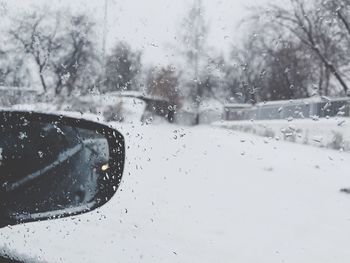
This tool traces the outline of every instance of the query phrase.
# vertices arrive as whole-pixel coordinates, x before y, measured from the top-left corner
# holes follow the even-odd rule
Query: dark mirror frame
[[[94,203],[73,209],[68,212],[61,210],[38,214],[29,214],[25,216],[21,215],[20,217],[11,217],[8,215],[0,215],[0,228],[11,225],[15,225],[23,223],[47,220],[72,216],[89,212],[101,206],[110,200],[116,192],[121,182],[125,160],[125,145],[124,136],[116,130],[106,125],[83,119],[71,117],[65,116],[64,114],[60,115],[50,114],[28,111],[0,111],[0,120],[2,120],[6,117],[15,118],[23,118],[29,121],[32,121],[66,125],[93,131],[103,136],[107,139],[109,148],[109,175],[104,177],[99,186],[99,192]]]

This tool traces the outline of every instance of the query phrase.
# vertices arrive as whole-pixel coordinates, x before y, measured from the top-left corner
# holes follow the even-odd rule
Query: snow
[[[348,153],[265,139],[254,135],[206,126],[187,128],[169,125],[146,126],[114,124],[126,136],[127,154],[126,165],[122,184],[114,198],[104,206],[91,213],[64,219],[33,223],[0,229],[0,246],[7,250],[16,251],[29,257],[50,262],[236,262],[309,262],[347,262],[350,257],[350,196],[340,192],[341,188],[350,186],[349,164],[350,157]]]
[[[222,120],[223,115],[224,111],[224,107],[222,103],[217,100],[213,99],[209,99],[211,100],[205,100],[200,103],[199,108],[199,122],[202,124],[209,124],[217,121]]]
[[[253,107],[253,105],[252,104],[236,103],[227,103],[223,106],[225,106],[225,108],[243,109],[248,109]]]
[[[129,123],[131,123],[140,122],[144,113],[146,108],[146,104],[143,100],[135,98],[130,97],[130,98],[125,97],[121,99],[122,107],[122,115],[125,121]]]
[[[176,113],[174,117],[175,123],[179,123],[178,124],[190,126],[195,124],[196,122],[196,115],[195,111],[187,111],[182,108],[178,110],[176,110]]]
[[[13,110],[24,111],[40,111],[44,113],[47,112],[54,112],[58,110],[58,105],[46,103],[34,103],[32,104],[18,104],[11,106],[12,111]]]
[[[114,92],[109,92],[111,95],[119,97],[128,97],[140,99],[145,100],[154,100],[163,101],[167,101],[169,100],[165,98],[160,96],[147,94],[143,92],[139,91],[118,91]]]
[[[199,106],[199,112],[204,112],[211,111],[218,112],[222,114],[224,110],[224,108],[223,104],[219,101],[215,99],[208,99],[203,101],[202,101]]]
[[[241,131],[247,132],[270,138],[280,139],[304,144],[335,149],[341,149],[346,151],[350,151],[350,118],[345,118],[335,117],[333,118],[324,118],[320,119],[316,118],[310,119],[271,120],[247,121],[223,121],[214,123],[215,126]]]

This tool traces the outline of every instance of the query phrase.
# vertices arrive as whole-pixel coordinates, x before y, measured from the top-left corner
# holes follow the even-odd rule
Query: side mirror
[[[107,126],[86,120],[67,117],[29,112],[18,112],[0,111],[0,227],[23,223],[70,216],[88,212],[105,204],[116,192],[121,180],[124,164],[125,155],[124,138],[119,132]]]

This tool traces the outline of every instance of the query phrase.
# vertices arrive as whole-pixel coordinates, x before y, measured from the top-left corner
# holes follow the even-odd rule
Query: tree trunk
[[[40,80],[45,94],[47,92],[47,88],[44,77],[43,76],[42,72],[40,72]]]
[[[313,49],[317,54],[320,58],[321,60],[324,64],[326,68],[327,69],[332,73],[339,82],[343,88],[343,89],[346,95],[347,94],[348,88],[347,84],[345,82],[340,75],[334,66],[334,65],[329,62],[328,61],[321,53],[319,49],[311,42],[312,43],[312,47]]]
[[[198,111],[196,114],[195,123],[195,125],[199,125],[200,121],[200,115]]]
[[[325,71],[324,67],[322,63],[319,64],[321,64],[320,66],[320,70],[319,85],[318,84],[319,90],[319,95],[327,95],[325,94],[324,93],[323,85],[324,79],[324,71]]]
[[[333,65],[329,65],[329,69],[330,71],[336,78],[340,83],[344,90],[344,91],[346,95],[348,91],[348,87],[347,85],[341,77],[339,73],[336,70]]]
[[[348,33],[349,35],[350,33],[350,26],[348,22],[341,12],[341,10],[338,10],[337,13],[337,15],[344,25]]]
[[[329,94],[329,89],[330,77],[330,73],[328,69],[326,69],[326,79],[325,90],[324,88],[325,92],[325,95],[328,96]]]

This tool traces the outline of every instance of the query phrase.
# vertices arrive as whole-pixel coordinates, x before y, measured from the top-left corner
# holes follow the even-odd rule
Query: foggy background
[[[345,0],[335,2],[330,0],[238,1],[181,0],[123,1],[112,0],[98,1],[15,1],[0,1],[0,10],[3,20],[0,26],[0,69],[1,105],[20,105],[42,103],[59,110],[70,110],[98,114],[103,112],[107,120],[125,121],[126,112],[140,111],[138,119],[143,121],[160,117],[170,122],[185,124],[211,123],[218,120],[279,119],[344,116],[349,116],[348,100],[350,80],[350,4]],[[125,102],[125,98],[137,99],[139,103]]]
[[[147,63],[157,63],[164,64],[168,63],[170,57],[174,57],[174,49],[169,45],[178,41],[176,38],[177,31],[185,10],[190,8],[192,0],[149,0],[145,1],[139,0],[108,0],[108,32],[107,45],[110,49],[116,40],[124,40],[130,43],[131,46],[143,50],[144,54],[143,60]],[[237,27],[247,13],[247,7],[256,5],[260,5],[267,2],[266,0],[204,0],[203,4],[206,16],[210,25],[208,40],[210,44],[221,50],[226,54],[232,41],[237,40],[242,33]],[[54,0],[49,2],[45,0],[28,0],[26,1],[16,0],[2,1],[2,8],[8,8],[14,16],[20,10],[26,9],[36,6],[45,6],[48,8],[68,8],[76,12],[84,10],[99,24],[99,32],[102,46],[102,34],[103,30],[102,25],[104,21],[104,1],[88,1]]]

